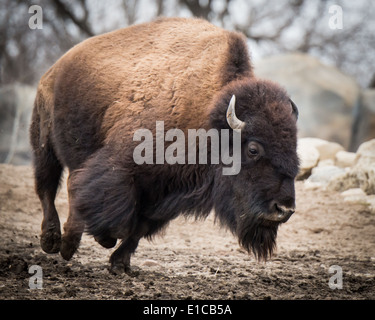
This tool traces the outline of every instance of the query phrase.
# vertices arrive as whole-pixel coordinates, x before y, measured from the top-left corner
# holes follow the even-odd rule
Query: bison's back
[[[66,149],[74,148],[73,152],[81,153],[80,158],[85,157],[106,143],[120,139],[127,140],[137,128],[155,128],[155,120],[164,120],[166,130],[171,127],[186,128],[206,127],[207,114],[213,96],[227,83],[235,78],[251,75],[251,68],[245,42],[242,36],[224,30],[202,20],[173,18],[175,19],[161,19],[154,22],[134,26],[91,38],[79,44],[66,53],[46,74],[42,79],[39,87],[48,96],[46,100],[53,101],[53,105],[47,106],[53,122],[55,140],[61,155]]]

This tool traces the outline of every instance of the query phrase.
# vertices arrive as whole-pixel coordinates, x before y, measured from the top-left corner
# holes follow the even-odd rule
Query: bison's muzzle
[[[275,203],[273,206],[273,212],[269,214],[264,215],[264,219],[268,221],[271,221],[280,223],[284,223],[288,221],[291,216],[295,211],[295,207],[288,207]]]

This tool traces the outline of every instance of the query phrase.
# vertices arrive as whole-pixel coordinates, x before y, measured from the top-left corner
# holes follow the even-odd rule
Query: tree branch
[[[179,0],[179,3],[186,6],[191,12],[195,17],[200,17],[205,19],[208,20],[208,17],[211,11],[211,4],[212,0],[209,0],[207,5],[203,7],[200,5],[199,0]]]
[[[86,6],[82,6],[84,7],[85,15],[83,19],[79,20],[67,6],[60,0],[54,0],[53,2],[57,10],[58,15],[59,15],[64,19],[70,19],[78,28],[84,32],[89,36],[93,36],[94,34],[91,29],[88,25],[87,20],[87,10]]]

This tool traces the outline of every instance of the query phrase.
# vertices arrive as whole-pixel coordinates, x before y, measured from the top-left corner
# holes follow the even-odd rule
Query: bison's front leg
[[[155,234],[159,231],[166,225],[169,220],[167,219],[153,220],[146,217],[142,215],[137,215],[136,227],[132,230],[131,234],[126,237],[116,251],[111,255],[110,260],[111,265],[110,270],[113,273],[118,274],[124,272],[131,275],[134,275],[134,271],[131,270],[130,266],[130,262],[131,256],[135,251],[138,245],[140,239],[144,237],[150,237]]]
[[[130,260],[131,256],[135,251],[138,245],[140,238],[136,237],[130,237],[127,239],[122,241],[121,245],[117,249],[111,256],[110,259],[111,266],[109,271],[115,274],[120,274],[124,272],[128,274],[132,274],[132,271],[130,267]]]

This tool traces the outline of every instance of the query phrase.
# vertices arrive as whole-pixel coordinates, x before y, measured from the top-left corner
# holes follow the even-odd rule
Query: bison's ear
[[[295,117],[297,122],[299,114],[298,109],[294,102],[290,99],[288,100],[290,101],[292,108],[292,113]]]

